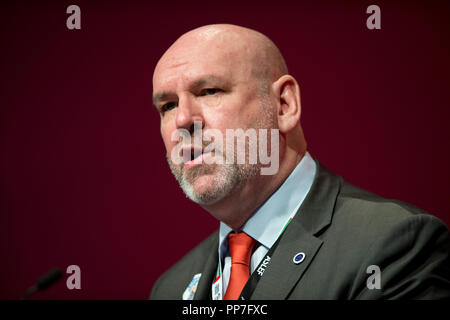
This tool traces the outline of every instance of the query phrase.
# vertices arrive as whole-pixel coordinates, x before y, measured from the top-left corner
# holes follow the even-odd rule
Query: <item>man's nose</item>
[[[194,123],[201,122],[201,127],[204,128],[204,121],[200,106],[193,101],[188,97],[183,97],[185,98],[180,99],[176,111],[177,112],[176,117],[176,123],[177,129],[183,128],[187,130],[193,135],[194,129]]]

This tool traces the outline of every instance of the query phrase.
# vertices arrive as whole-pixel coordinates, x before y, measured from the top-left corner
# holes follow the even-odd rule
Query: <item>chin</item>
[[[215,188],[215,186],[217,183],[216,179],[215,179],[214,175],[210,174],[206,174],[208,175],[202,175],[194,179],[196,180],[191,184],[196,194],[200,194],[212,192]]]
[[[196,178],[194,182],[192,183],[185,181],[182,184],[182,188],[187,197],[198,204],[203,206],[212,205],[216,203],[228,195],[231,191],[233,189],[229,181],[221,179],[212,174],[208,174],[206,175],[202,175]]]

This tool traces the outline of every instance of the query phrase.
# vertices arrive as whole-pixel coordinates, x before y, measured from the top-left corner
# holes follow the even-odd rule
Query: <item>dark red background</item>
[[[74,263],[81,267],[81,290],[67,290],[64,280],[34,298],[91,299],[146,299],[158,276],[217,227],[219,223],[202,209],[185,198],[168,169],[159,132],[159,118],[151,103],[153,68],[161,54],[181,34],[197,26],[212,23],[233,23],[257,29],[272,38],[283,51],[291,72],[299,81],[302,92],[302,121],[311,154],[350,182],[385,197],[407,201],[426,210],[450,224],[450,155],[449,151],[450,61],[449,2],[335,1],[320,2],[279,1],[210,1],[112,2],[108,1],[2,2],[0,6],[1,60],[1,196],[0,299],[17,299],[41,275],[54,266],[64,268]],[[371,31],[366,28],[366,7],[377,3],[381,8],[382,30]],[[66,28],[66,7],[77,3],[81,8],[81,30],[71,31]]]

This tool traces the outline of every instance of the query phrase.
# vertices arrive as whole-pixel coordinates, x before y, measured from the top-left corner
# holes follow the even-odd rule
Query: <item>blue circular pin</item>
[[[306,256],[305,253],[301,252],[297,253],[293,258],[293,262],[296,264],[299,264],[303,262]]]

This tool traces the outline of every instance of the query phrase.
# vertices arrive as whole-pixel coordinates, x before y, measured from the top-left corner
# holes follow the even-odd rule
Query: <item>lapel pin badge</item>
[[[306,256],[306,254],[302,252],[297,253],[293,258],[293,261],[295,264],[299,264],[303,262]]]

